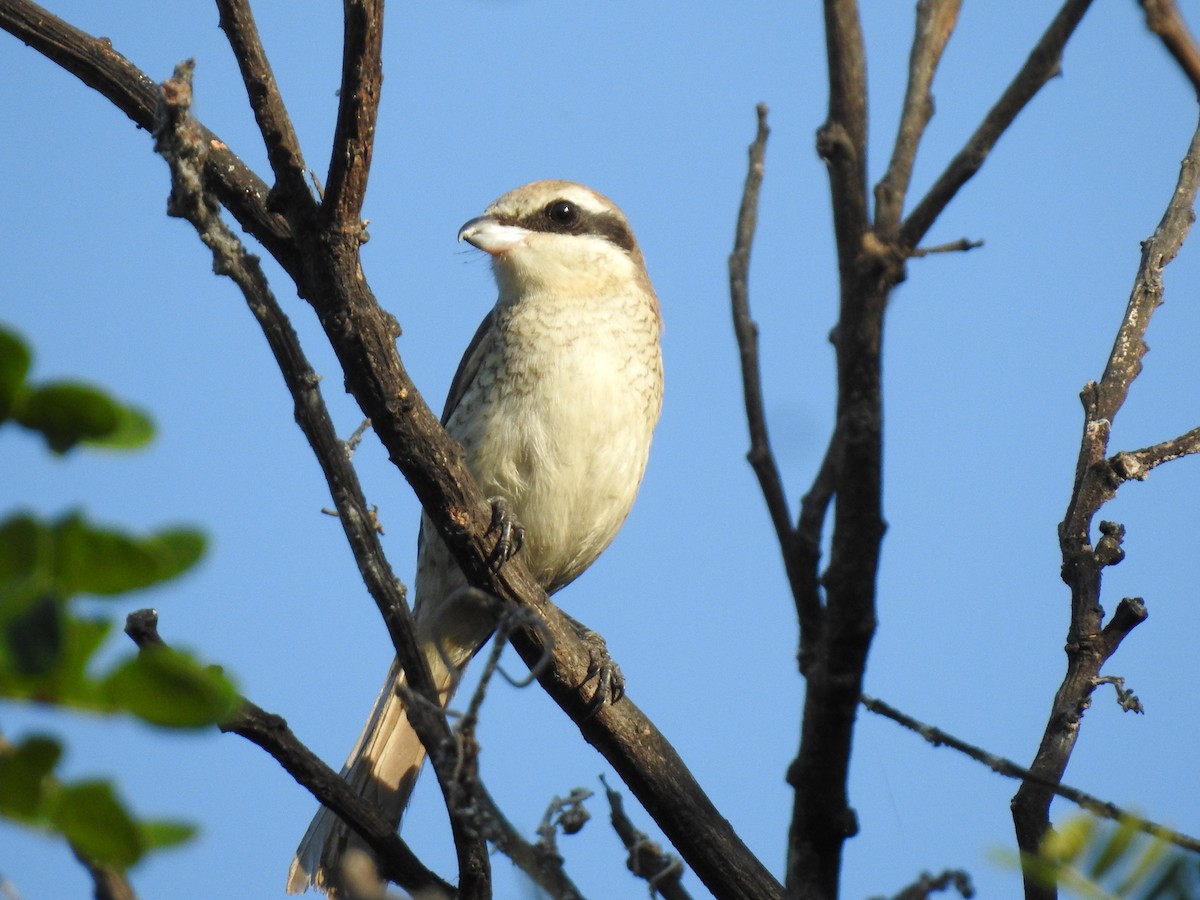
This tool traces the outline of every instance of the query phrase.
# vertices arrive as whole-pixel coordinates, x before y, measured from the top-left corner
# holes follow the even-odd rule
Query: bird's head
[[[540,290],[564,291],[584,295],[610,291],[615,287],[633,284],[650,289],[643,258],[626,217],[610,199],[582,185],[566,181],[549,180],[530,183],[505,194],[490,205],[481,216],[468,221],[461,229],[457,237],[490,254],[501,297],[516,297]]]

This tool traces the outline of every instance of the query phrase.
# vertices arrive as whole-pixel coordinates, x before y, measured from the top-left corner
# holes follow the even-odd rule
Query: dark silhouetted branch
[[[1052,786],[1061,780],[1079,735],[1082,718],[1105,665],[1129,631],[1146,616],[1142,601],[1125,601],[1108,627],[1102,627],[1104,612],[1100,602],[1102,569],[1121,562],[1124,527],[1114,522],[1100,522],[1100,538],[1093,547],[1092,527],[1095,517],[1124,480],[1142,477],[1157,464],[1196,450],[1198,430],[1147,449],[1107,456],[1113,421],[1128,396],[1129,387],[1140,372],[1146,351],[1145,334],[1153,313],[1162,302],[1164,267],[1176,256],[1194,220],[1193,207],[1200,182],[1200,130],[1198,126],[1182,163],[1179,177],[1164,214],[1153,235],[1142,244],[1141,260],[1126,311],[1100,382],[1089,382],[1081,393],[1085,417],[1073,488],[1059,532],[1063,579],[1071,591],[1071,614],[1066,647],[1069,667],[1053,701],[1045,732],[1030,768],[1037,780],[1025,780],[1014,798],[1012,807],[1018,845],[1027,858],[1036,854],[1048,830]],[[1053,898],[1057,892],[1028,867],[1025,876],[1027,898]]]
[[[1193,852],[1200,852],[1200,840],[1134,814],[1110,802],[1060,782],[1043,779],[1034,772],[1010,760],[968,743],[934,726],[929,725],[907,715],[878,699],[864,695],[861,700],[864,707],[874,713],[889,719],[916,733],[935,747],[946,746],[976,760],[1002,776],[1039,785],[1099,817],[1133,824],[1138,830]]]
[[[360,216],[366,190],[373,149],[374,136],[382,83],[382,42],[384,0],[343,0],[344,24],[342,74],[338,113],[322,209],[329,227],[361,234]]]
[[[1068,0],[1060,10],[1016,76],[964,146],[902,224],[900,231],[900,245],[909,249],[917,247],[934,222],[960,189],[979,169],[995,144],[1029,102],[1045,84],[1059,73],[1063,48],[1091,4],[1091,0]]]
[[[298,782],[346,821],[367,843],[376,855],[380,870],[385,877],[412,890],[435,890],[448,897],[456,895],[455,889],[425,867],[401,839],[391,824],[369,803],[354,793],[344,779],[315,755],[295,737],[282,717],[266,712],[244,698],[242,708],[232,719],[220,725],[222,731],[238,734],[265,750]],[[132,612],[127,619],[125,631],[140,648],[165,644],[157,631],[157,612],[146,609]]]
[[[915,34],[910,54],[907,86],[897,135],[888,169],[876,189],[875,227],[881,238],[893,242],[899,235],[900,220],[919,144],[934,111],[934,102],[930,88],[941,57],[957,22],[962,0],[920,0],[917,5]]]
[[[292,204],[302,205],[308,213],[316,208],[306,180],[307,170],[299,142],[262,44],[248,0],[215,0],[220,16],[220,26],[227,36],[240,70],[250,104],[259,128],[276,181],[269,207],[284,208]]]
[[[378,94],[381,2],[347,2],[345,50],[338,122],[322,214],[311,223],[288,207],[277,213],[268,208],[268,189],[219,141],[201,128],[201,141],[208,146],[203,179],[224,206],[279,261],[314,308],[343,369],[346,384],[470,582],[503,600],[532,609],[545,625],[515,634],[512,641],[529,666],[548,659],[538,678],[541,684],[617,771],[704,883],[715,893],[726,897],[765,898],[778,896],[783,889],[717,811],[669,743],[628,696],[591,716],[589,677],[592,654],[571,623],[546,597],[518,555],[497,574],[490,565],[495,536],[491,531],[491,507],[466,468],[461,447],[448,437],[412,382],[396,350],[397,322],[381,309],[363,275],[359,250],[364,236],[359,216],[370,156]],[[27,0],[0,0],[0,26],[22,38],[113,100],[144,128],[152,128],[157,93],[148,78],[102,42],[69,27]]]
[[[1165,47],[1176,61],[1200,98],[1200,47],[1185,22],[1174,0],[1138,0],[1144,10],[1147,27],[1160,38]]]

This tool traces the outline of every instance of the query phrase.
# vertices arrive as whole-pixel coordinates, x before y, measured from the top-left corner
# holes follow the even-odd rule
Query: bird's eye
[[[545,215],[554,223],[561,226],[569,226],[574,224],[578,221],[579,213],[575,205],[565,200],[557,200],[546,206]]]

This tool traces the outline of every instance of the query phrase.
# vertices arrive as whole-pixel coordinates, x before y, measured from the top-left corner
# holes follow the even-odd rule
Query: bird
[[[467,348],[453,378],[441,421],[447,432],[463,446],[467,466],[494,507],[519,524],[513,546],[547,594],[563,588],[588,568],[611,542],[629,514],[643,478],[663,398],[662,317],[641,250],[624,213],[606,196],[574,182],[542,179],[507,192],[462,226],[457,237],[488,254],[499,295]],[[417,636],[443,705],[448,704],[462,670],[495,630],[496,615],[471,597],[465,578],[426,515],[422,516],[418,542],[414,613]],[[406,677],[395,660],[371,714],[341,773],[354,790],[377,806],[397,828],[426,753],[408,721],[395,686]],[[350,848],[367,852],[364,843],[333,813],[322,806],[300,844],[288,873],[287,892],[300,894],[311,886],[337,895],[340,867]]]

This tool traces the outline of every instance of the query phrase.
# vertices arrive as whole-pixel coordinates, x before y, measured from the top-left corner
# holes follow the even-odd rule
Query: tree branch
[[[1139,0],[1145,14],[1147,28],[1159,37],[1167,50],[1174,57],[1200,98],[1200,48],[1185,22],[1174,0]]]
[[[644,833],[637,829],[625,813],[622,796],[605,784],[606,797],[610,807],[610,819],[614,829],[628,852],[627,867],[634,874],[646,880],[652,897],[661,895],[666,900],[690,900],[690,895],[680,882],[684,871],[680,860],[665,852]]]
[[[202,189],[203,145],[198,139],[199,130],[191,117],[191,64],[178,67],[174,78],[163,84],[155,148],[171,167],[172,185],[168,214],[188,220],[213,253],[215,273],[229,276],[240,289],[270,345],[295,403],[295,415],[326,476],[338,513],[362,575],[382,615],[412,688],[424,702],[411,702],[409,719],[428,752],[445,796],[461,864],[459,888],[464,898],[488,892],[475,888],[480,877],[490,882],[486,844],[463,820],[454,790],[454,744],[423,653],[417,647],[414,623],[405,601],[405,588],[393,574],[367,510],[367,504],[344,444],[339,440],[319,390],[319,381],[304,355],[296,335],[270,289],[258,262],[223,223],[216,202]]]
[[[900,220],[918,148],[926,127],[934,112],[934,103],[930,88],[940,59],[957,22],[962,0],[919,0],[917,5],[916,28],[910,55],[906,93],[892,157],[886,173],[875,189],[875,229],[884,241],[894,241],[899,235]]]
[[[72,853],[88,872],[92,879],[94,900],[137,900],[137,896],[125,874],[109,865],[98,862],[81,852],[75,845],[71,844]]]
[[[791,518],[778,467],[771,448],[765,414],[758,347],[758,326],[751,316],[749,306],[749,263],[757,222],[757,210],[764,170],[765,147],[769,133],[766,104],[756,106],[758,124],[756,136],[749,149],[749,167],[737,220],[734,248],[728,261],[734,328],[740,355],[744,400],[751,444],[747,458],[758,479],[779,542],[786,553],[792,531]]]
[[[384,0],[344,0],[344,37],[341,87],[339,93],[339,107],[322,209],[328,227],[361,233],[360,217],[368,180],[382,79],[382,40]]]
[[[1138,830],[1192,852],[1200,852],[1200,840],[1129,812],[1115,804],[1063,783],[1042,778],[1036,773],[1004,757],[994,754],[960,739],[934,726],[929,725],[909,716],[878,699],[864,695],[861,704],[873,713],[887,718],[916,733],[935,747],[947,746],[981,763],[1002,776],[1036,784],[1072,802],[1093,815],[1111,820],[1130,823]]]
[[[1030,768],[1038,781],[1024,781],[1013,800],[1012,809],[1018,844],[1025,855],[1035,855],[1049,829],[1049,808],[1054,792],[1046,785],[1060,782],[1078,737],[1084,711],[1105,663],[1138,619],[1127,606],[1122,612],[1122,628],[1101,628],[1104,612],[1100,602],[1102,569],[1121,561],[1123,527],[1114,523],[1100,523],[1101,539],[1092,547],[1092,522],[1123,479],[1143,477],[1152,465],[1193,450],[1198,439],[1194,432],[1145,450],[1106,458],[1113,421],[1128,395],[1129,387],[1141,370],[1146,347],[1144,336],[1153,312],[1162,302],[1162,271],[1178,252],[1195,216],[1192,210],[1200,181],[1200,129],[1198,125],[1181,166],[1179,178],[1165,212],[1154,234],[1143,243],[1141,260],[1126,311],[1100,382],[1086,385],[1081,394],[1085,416],[1073,490],[1059,532],[1063,579],[1071,591],[1071,614],[1067,643],[1068,669],[1054,699],[1044,734]],[[1057,893],[1026,868],[1026,895],[1031,898],[1051,898]]]
[[[362,4],[347,0],[348,48],[362,47],[363,59],[345,61],[337,137],[321,225],[285,219],[266,210],[267,190],[261,181],[237,180],[247,169],[222,145],[212,144],[204,175],[221,201],[266,247],[296,281],[298,292],[312,304],[343,368],[347,384],[395,464],[401,470],[471,584],[506,601],[531,608],[546,624],[513,636],[513,643],[529,666],[549,659],[538,680],[619,773],[696,873],[713,892],[724,897],[768,898],[780,895],[781,887],[715,808],[672,747],[628,696],[592,716],[589,683],[591,653],[568,619],[548,600],[518,555],[498,573],[492,571],[491,507],[464,465],[461,447],[447,436],[407,374],[395,347],[396,321],[381,310],[363,276],[359,252],[363,233],[357,218],[365,185],[378,89],[379,3]],[[100,85],[122,103],[134,98],[139,124],[152,125],[153,86],[147,98],[145,76],[121,59],[121,67],[97,67],[90,56],[104,45],[77,31],[66,31],[67,51],[57,54],[88,83]],[[43,11],[23,0],[0,0],[0,26],[29,35],[28,41],[58,52],[44,32],[62,34]],[[214,156],[227,162],[225,172],[214,166]]]
[[[381,875],[410,889],[436,891],[447,897],[455,896],[455,888],[424,867],[391,826],[377,811],[374,806],[356,795],[341,776],[322,761],[294,736],[282,717],[265,711],[243,697],[241,710],[230,721],[219,724],[221,731],[237,734],[264,749],[299,783],[346,821],[367,843],[377,856]],[[157,630],[157,613],[149,608],[132,612],[127,618],[125,632],[139,648],[166,645]]]
[[[1001,136],[1040,89],[1060,71],[1062,50],[1090,5],[1092,0],[1067,0],[1031,53],[1023,66],[964,146],[903,223],[900,230],[900,247],[910,250],[919,244],[933,223],[961,188],[978,170]]]
[[[159,94],[158,84],[117,52],[107,39],[90,36],[28,0],[0,0],[0,26],[107,98],[140,128],[152,133]],[[200,139],[208,148],[205,165],[205,182],[239,223],[268,249],[284,268],[293,271],[296,264],[296,247],[290,227],[282,217],[269,211],[267,205],[268,187],[212,132],[200,125]]]
[[[818,131],[817,150],[829,169],[835,232],[839,256],[839,268],[844,281],[853,266],[860,242],[868,226],[866,179],[867,127],[867,95],[865,49],[856,0],[824,0],[827,61],[830,87],[827,119]]]
[[[299,142],[264,50],[248,0],[215,0],[220,16],[220,26],[227,36],[240,70],[276,182],[268,206],[282,209],[291,204],[301,204],[304,210],[310,212],[316,207],[306,181],[307,170]]]
[[[894,896],[891,900],[927,900],[932,894],[953,888],[964,898],[975,897],[975,892],[969,874],[963,870],[944,870],[935,877],[926,872],[921,874],[920,878]]]

